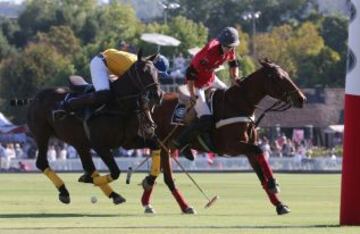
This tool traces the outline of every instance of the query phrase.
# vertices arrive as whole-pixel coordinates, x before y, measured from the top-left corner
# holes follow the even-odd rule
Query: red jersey
[[[221,47],[220,43],[217,39],[213,39],[205,45],[205,47],[198,52],[192,60],[191,65],[197,72],[194,82],[195,87],[200,88],[210,86],[213,82],[215,78],[215,74],[214,70],[227,61],[232,61],[236,59],[235,50],[229,50],[228,52],[224,53]]]

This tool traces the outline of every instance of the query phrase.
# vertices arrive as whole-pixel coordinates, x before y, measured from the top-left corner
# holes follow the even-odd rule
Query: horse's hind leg
[[[56,173],[56,172],[51,169],[48,162],[47,155],[49,136],[50,135],[44,134],[41,137],[39,136],[34,135],[35,141],[37,142],[38,148],[38,155],[36,160],[36,164],[37,168],[43,172],[46,175],[59,191],[59,199],[62,203],[69,204],[70,202],[70,196],[68,191],[63,181]]]
[[[86,148],[80,148],[76,148],[79,154],[85,174],[83,175],[79,178],[79,182],[90,183],[92,183],[94,178],[100,176],[99,172],[97,172],[90,153],[90,149]],[[126,201],[121,195],[113,191],[113,190],[110,185],[106,184],[98,186],[100,187],[100,188],[107,197],[112,199],[115,205],[120,204]]]

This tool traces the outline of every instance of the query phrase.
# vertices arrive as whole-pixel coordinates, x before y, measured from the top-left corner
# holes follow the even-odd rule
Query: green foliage
[[[293,21],[296,22],[301,21],[308,11],[313,8],[312,4],[307,0],[239,0],[235,1],[225,0],[209,0],[205,1],[195,0],[178,0],[181,6],[178,10],[169,12],[172,15],[181,15],[193,20],[196,22],[203,22],[210,30],[211,37],[216,36],[224,26],[231,25],[241,25],[247,32],[251,32],[251,21],[246,21],[242,19],[243,14],[250,11],[259,11],[262,13],[260,18],[258,20],[258,31],[265,31],[275,26],[281,25],[285,22]]]
[[[67,26],[55,26],[51,27],[48,33],[44,33],[40,32],[36,35],[36,41],[41,44],[45,44],[49,46],[50,47],[55,48],[57,52],[66,57],[70,57],[70,58],[74,56],[78,53],[80,52],[80,43],[79,39],[75,36],[71,28]]]
[[[315,24],[309,22],[305,22],[298,27],[292,27],[289,25],[284,25],[279,27],[275,27],[271,32],[258,35],[255,39],[257,53],[259,57],[268,57],[272,59],[287,70],[291,76],[297,80],[303,86],[310,87],[316,84],[324,84],[335,83],[331,80],[336,79],[332,73],[335,70],[331,69],[340,61],[340,57],[338,53],[325,45],[324,41],[319,32]]]
[[[6,38],[0,30],[0,61],[5,58],[13,52],[15,51],[13,47],[10,45],[9,44]]]
[[[177,47],[161,47],[161,53],[168,55],[172,55],[176,52],[181,52],[184,54],[188,54],[187,50],[191,48],[197,47],[201,47],[207,42],[208,36],[208,31],[206,27],[201,23],[196,23],[193,21],[181,16],[177,16],[172,19],[168,24],[169,25],[155,23],[149,24],[144,28],[143,32],[150,33],[161,33],[172,36],[181,41],[181,44]],[[149,46],[149,44],[144,42],[140,42],[139,45],[144,48],[147,48],[146,53],[152,53],[156,52],[156,46],[152,45]]]
[[[33,97],[36,92],[43,88],[67,84],[67,78],[69,75],[74,73],[74,68],[70,61],[46,44],[31,44],[25,48],[24,53],[18,53],[11,56],[3,62],[0,71],[0,92],[3,99],[8,101],[13,98],[18,97],[18,98]],[[6,113],[11,116],[16,115],[16,121],[25,121],[25,117],[24,113],[20,114],[24,110],[9,108],[7,101],[3,107]]]
[[[103,43],[104,49],[111,47],[115,47],[119,48],[122,41],[125,41],[129,43],[138,43],[141,27],[140,22],[137,18],[134,9],[129,5],[118,3],[114,1],[111,4],[102,6],[97,13],[97,20],[99,25],[101,26],[97,35],[97,41],[102,41]]]
[[[176,38],[182,42],[178,48],[182,52],[188,51],[187,49],[195,47],[201,47],[206,43],[208,35],[208,31],[206,27],[201,23],[196,23],[193,21],[181,16],[179,16],[174,18],[169,22],[168,31],[167,30],[168,35],[172,35]]]

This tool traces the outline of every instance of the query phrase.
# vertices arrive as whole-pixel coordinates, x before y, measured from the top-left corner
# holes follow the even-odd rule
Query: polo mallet
[[[126,179],[126,184],[130,184],[131,177],[133,172],[137,170],[143,165],[151,158],[149,157],[147,157],[137,165],[134,169],[131,167],[128,168]]]
[[[204,196],[208,201],[208,202],[204,207],[204,208],[208,208],[214,204],[219,198],[219,197],[220,196],[216,195],[211,199],[209,198],[203,190],[198,184],[186,170],[183,166],[177,159],[173,157],[173,159],[181,169],[188,177],[193,183],[197,188]],[[157,139],[162,148],[168,152],[170,151],[158,137]]]

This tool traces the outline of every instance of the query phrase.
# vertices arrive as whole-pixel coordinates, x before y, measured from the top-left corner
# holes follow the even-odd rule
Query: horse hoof
[[[126,199],[120,195],[118,194],[116,194],[116,195],[112,197],[113,201],[114,204],[117,205],[123,203],[127,202],[126,201]]]
[[[143,208],[145,208],[144,213],[147,214],[156,214],[156,212],[154,208],[150,205],[148,205]]]
[[[268,190],[270,193],[275,194],[280,193],[280,189],[279,184],[276,180],[277,179],[272,178],[274,179],[270,179],[268,182]]]
[[[84,174],[80,176],[78,180],[78,182],[83,183],[93,183],[93,179],[90,175],[86,174]]]
[[[197,213],[195,209],[191,207],[187,207],[183,212],[183,214],[197,214]]]
[[[277,206],[276,209],[278,215],[282,215],[290,213],[291,211],[287,205],[285,205],[281,204]]]
[[[70,202],[70,196],[66,195],[59,195],[59,199],[62,203],[67,204],[71,203]]]

